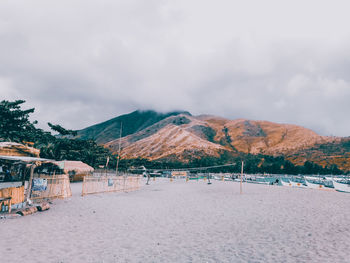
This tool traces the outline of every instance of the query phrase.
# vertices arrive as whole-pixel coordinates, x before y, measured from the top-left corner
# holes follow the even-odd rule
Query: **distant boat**
[[[323,184],[323,182],[318,183],[310,182],[309,180],[305,179],[305,182],[308,188],[312,189],[327,190],[335,190],[334,188],[328,187]]]
[[[261,184],[270,185],[271,183],[272,182],[268,180],[270,179],[262,176],[255,176],[250,178],[249,178],[245,181],[248,183]]]
[[[304,177],[306,185],[310,188],[315,189],[322,189],[326,188],[327,189],[334,188],[333,181],[331,177],[325,177],[327,176],[322,177],[306,176]]]
[[[292,185],[290,181],[288,180],[289,181],[285,181],[281,179],[280,182],[282,186],[290,186],[291,188]]]
[[[287,182],[283,180],[281,180],[281,185],[283,186],[296,187],[300,188],[304,188],[306,187],[303,183],[299,182],[297,182],[289,180]]]
[[[305,182],[308,188],[315,189],[323,189],[326,187],[322,184],[319,184],[308,181],[310,180],[305,179]]]
[[[340,192],[345,192],[350,193],[350,184],[348,183],[343,183],[338,181],[338,182],[334,180],[333,179],[333,183],[335,190],[336,190]]]
[[[303,188],[308,187],[303,184],[304,183],[299,182],[290,181],[291,186],[294,187]]]

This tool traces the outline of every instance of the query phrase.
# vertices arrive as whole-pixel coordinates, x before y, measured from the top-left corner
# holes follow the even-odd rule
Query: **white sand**
[[[79,196],[81,184],[73,184],[73,198],[55,201],[49,211],[15,219],[0,220],[0,262],[350,262],[350,194],[306,189],[296,189],[285,187],[244,184],[244,195],[239,195],[239,183],[214,181],[211,186],[202,181],[198,182],[176,181],[172,183],[165,179],[159,179],[150,186],[144,186],[140,191],[127,193],[112,193],[93,195],[83,197]]]

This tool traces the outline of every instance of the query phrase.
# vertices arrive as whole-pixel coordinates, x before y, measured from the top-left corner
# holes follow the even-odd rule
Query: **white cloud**
[[[8,98],[9,100],[12,99],[12,100],[17,97],[18,97],[18,93],[16,89],[14,89],[13,84],[10,78],[1,77],[0,75],[0,98]]]
[[[293,97],[299,96],[306,93],[306,88],[307,90],[310,86],[312,84],[310,79],[304,75],[299,74],[295,76],[287,83],[287,94]]]
[[[247,118],[296,123],[313,129],[323,134],[350,135],[350,125],[347,121],[350,75],[350,29],[345,26],[350,23],[349,1],[325,1],[229,0],[210,1],[188,0],[172,1],[168,0],[130,1],[109,0],[97,1],[76,0],[52,2],[42,0],[26,1],[7,1],[0,2],[0,90],[1,99],[23,98],[36,108],[35,118],[39,120],[42,126],[49,121],[62,124],[68,128],[78,129],[139,108],[165,111],[177,109],[189,110],[195,114],[209,113],[231,118]]]

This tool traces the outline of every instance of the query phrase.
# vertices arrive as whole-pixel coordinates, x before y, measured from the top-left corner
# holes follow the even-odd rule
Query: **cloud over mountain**
[[[65,0],[53,3],[41,0],[32,1],[2,1],[0,11],[0,99],[26,98],[29,105],[37,106],[36,117],[42,125],[48,121],[59,123],[69,128],[78,129],[136,109],[152,109],[163,112],[184,109],[196,114],[209,113],[231,118],[263,119],[272,121],[302,125],[325,135],[345,136],[350,134],[350,125],[348,121],[350,90],[350,30],[346,25],[350,23],[348,12],[350,5],[347,1],[279,1],[275,0],[259,1],[208,1],[184,0],[118,1],[105,0],[101,1]]]

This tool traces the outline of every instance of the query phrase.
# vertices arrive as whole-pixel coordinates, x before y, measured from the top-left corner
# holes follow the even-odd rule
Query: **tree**
[[[59,125],[54,125],[49,122],[48,121],[48,126],[54,131],[58,132],[60,135],[65,136],[70,135],[75,136],[77,135],[77,131],[72,130],[68,130]]]
[[[31,108],[26,110],[21,109],[22,104],[26,102],[23,100],[18,100],[11,102],[6,100],[0,101],[0,141],[11,141],[20,143],[26,141],[34,142],[36,145],[45,144],[49,142],[52,138],[51,134],[40,129],[35,127],[37,121],[30,122],[29,115],[34,112],[35,108]]]
[[[34,112],[34,108],[26,110],[21,110],[21,105],[26,101],[22,100],[17,100],[13,102],[4,100],[0,102],[0,138],[5,141],[15,141],[19,142],[27,137],[28,131],[32,129],[33,124],[29,120],[29,114]]]
[[[298,170],[297,166],[296,168],[294,164],[287,160],[286,160],[284,164],[284,169],[283,167],[284,173],[289,174],[298,174]]]
[[[41,157],[58,160],[77,160],[82,161],[94,167],[97,167],[106,163],[106,158],[109,157],[111,167],[115,166],[115,158],[109,150],[101,146],[97,145],[95,141],[81,140],[66,137],[70,135],[76,135],[76,131],[68,130],[59,125],[48,124],[51,129],[59,133],[62,137],[55,137],[50,132],[46,132],[41,129],[35,127],[37,121],[32,122],[29,120],[30,114],[34,112],[34,108],[24,110],[20,107],[26,102],[23,100],[17,100],[13,102],[4,100],[0,102],[0,140],[5,141],[10,141],[22,143],[26,141],[34,142],[34,147],[40,149],[41,153]]]

